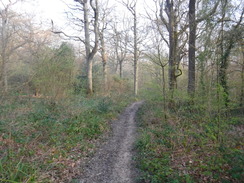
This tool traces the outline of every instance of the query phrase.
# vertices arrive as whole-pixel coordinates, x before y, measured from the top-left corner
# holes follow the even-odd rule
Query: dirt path
[[[137,102],[128,107],[127,107],[125,111],[121,115],[119,119],[112,124],[112,131],[113,129],[112,135],[109,139],[97,152],[91,160],[90,160],[85,168],[83,177],[80,181],[80,183],[134,183],[137,176],[136,170],[133,166],[133,162],[132,158],[133,154],[133,143],[135,142],[136,134],[136,125],[134,120],[136,112],[140,106],[144,102]]]

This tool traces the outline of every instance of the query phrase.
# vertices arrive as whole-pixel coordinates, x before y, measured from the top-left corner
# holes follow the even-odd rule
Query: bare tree
[[[133,27],[134,45],[134,63],[134,95],[137,95],[138,93],[138,45],[137,22],[137,0],[127,0],[127,2],[122,2],[130,12],[133,16]]]
[[[188,54],[188,94],[193,97],[194,97],[195,91],[195,64],[196,66],[195,61],[196,55],[195,57],[196,51],[196,39],[197,35],[196,34],[197,28],[197,24],[201,22],[206,20],[207,18],[211,16],[215,13],[217,8],[220,1],[218,1],[210,11],[200,17],[199,16],[196,20],[196,0],[190,0],[189,3],[189,9],[188,13],[189,17],[189,38],[188,45],[189,43]]]
[[[80,1],[82,0],[78,0],[80,4],[81,3],[82,4],[84,13],[84,22],[85,40],[86,59],[87,79],[87,92],[88,94],[92,94],[93,93],[92,74],[92,61],[98,49],[98,15],[99,17],[98,10],[98,2],[99,1],[95,0],[95,5],[93,4],[93,0],[90,0],[90,6],[91,6],[94,13],[94,28],[95,44],[93,48],[91,50],[91,44],[89,27],[88,8],[88,1],[86,0]]]
[[[11,56],[16,50],[25,45],[28,41],[28,37],[24,30],[27,30],[23,28],[26,27],[25,21],[21,20],[21,16],[11,10],[11,7],[18,2],[18,0],[14,1],[9,0],[8,4],[3,3],[5,2],[1,0],[1,4],[3,8],[3,9],[0,10],[0,19],[1,23],[0,28],[0,61],[1,65],[0,76],[0,83],[3,88],[4,92],[8,92],[8,64]]]
[[[117,24],[115,22],[113,26],[112,25],[113,32],[113,36],[112,34],[113,39],[113,43],[115,51],[115,54],[117,62],[116,70],[116,72],[119,65],[119,75],[121,79],[123,76],[123,64],[125,60],[128,53],[128,48],[129,36],[128,29],[124,27],[126,23],[125,24],[125,20],[123,20],[123,25],[124,29],[122,30],[118,30]]]
[[[85,47],[85,52],[86,72],[87,84],[86,88],[88,96],[93,94],[93,80],[92,73],[93,63],[93,59],[98,50],[99,38],[98,21],[99,23],[99,13],[98,0],[73,0],[78,3],[78,4],[73,7],[69,7],[73,12],[68,12],[68,16],[72,16],[70,18],[73,24],[76,26],[83,28],[84,34],[80,36],[72,36],[62,31],[53,31],[54,33],[63,35],[74,40],[79,41],[83,43]],[[78,16],[74,13],[72,13],[77,11],[80,16],[81,11],[82,13],[83,11],[83,16],[82,18]],[[94,44],[92,45],[93,40]]]
[[[232,25],[232,27],[229,31],[224,30],[227,5],[228,5],[228,1],[226,0],[222,0],[221,3],[221,17],[222,15],[220,22],[220,34],[219,38],[220,42],[219,44],[220,48],[220,59],[218,65],[219,65],[218,72],[218,76],[219,82],[223,89],[224,95],[224,102],[226,107],[228,106],[229,100],[229,93],[227,83],[227,71],[229,64],[229,59],[231,51],[236,45],[237,42],[243,38],[243,27],[241,27],[241,25],[243,18],[244,11],[243,9],[239,19],[236,23]]]
[[[101,10],[100,22],[99,31],[99,35],[101,46],[101,55],[103,66],[103,71],[104,91],[105,93],[108,89],[108,68],[107,66],[108,56],[106,48],[105,39],[105,32],[107,28],[108,24],[108,17],[111,11],[107,6],[107,5],[103,4]]]
[[[173,98],[174,90],[177,86],[177,77],[179,77],[182,73],[181,69],[179,67],[181,59],[185,56],[185,47],[187,39],[186,38],[186,31],[185,33],[186,27],[187,29],[186,22],[185,11],[183,11],[184,7],[184,1],[180,1],[166,0],[165,3],[162,1],[160,5],[160,21],[156,23],[158,23],[164,26],[166,29],[168,33],[168,39],[166,39],[164,35],[161,31],[160,29],[160,25],[158,26],[159,28],[160,33],[164,41],[168,44],[169,50],[169,73],[168,71],[169,77],[169,88],[171,91],[171,98]]]
[[[163,110],[165,114],[166,114],[166,85],[165,72],[165,68],[168,64],[168,62],[167,58],[164,54],[164,48],[162,42],[163,42],[162,39],[158,33],[157,28],[156,30],[153,26],[155,25],[152,25],[152,27],[154,34],[153,34],[151,39],[152,43],[151,47],[148,47],[148,53],[145,53],[145,56],[154,64],[160,67],[161,69],[161,75],[162,87],[163,105]],[[166,115],[164,116],[166,119]]]

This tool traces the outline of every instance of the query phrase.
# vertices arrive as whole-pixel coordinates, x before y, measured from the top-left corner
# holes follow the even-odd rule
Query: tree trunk
[[[218,75],[220,85],[222,86],[223,90],[224,94],[223,92],[224,101],[226,108],[228,105],[229,99],[229,95],[227,83],[227,74],[226,74],[228,66],[228,59],[229,55],[234,43],[232,38],[228,41],[227,39],[227,42],[230,42],[226,44],[228,45],[226,51],[224,48],[224,19],[226,14],[225,10],[227,5],[227,0],[223,0],[222,3],[222,10],[221,33],[220,53],[219,70],[219,77]]]
[[[189,37],[189,50],[188,57],[189,61],[188,72],[188,94],[193,97],[194,97],[195,91],[195,53],[196,47],[195,49],[196,35],[196,27],[195,12],[195,8],[196,0],[190,0],[189,3],[189,32],[190,30]]]
[[[174,12],[173,7],[173,1],[169,2],[169,0],[167,0],[167,6],[169,22],[169,29],[168,27],[169,35],[169,88],[171,91],[171,97],[173,98],[174,89],[176,88],[176,78],[177,80],[176,73],[176,68],[177,50],[177,40],[178,38],[176,29],[177,25],[176,25]]]
[[[7,64],[5,60],[3,63],[3,84],[4,92],[7,92],[8,91],[8,87],[7,72]]]
[[[242,49],[242,61],[243,59],[241,74],[241,88],[240,103],[240,107],[243,107],[244,101],[244,49]]]
[[[5,93],[8,91],[8,87],[7,72],[7,63],[6,58],[3,54],[2,56],[2,64],[1,73],[1,77],[0,77],[1,79],[3,90]]]
[[[104,92],[107,92],[108,88],[108,73],[107,69],[108,71],[107,66],[107,60],[105,61],[103,61],[103,72],[104,86]]]
[[[163,105],[164,117],[166,121],[166,92],[165,77],[165,70],[163,65],[161,65],[162,73],[162,80],[163,94]]]
[[[87,65],[87,93],[88,95],[92,95],[93,93],[93,84],[92,69],[92,64],[93,66],[92,61],[92,59],[89,59],[89,57],[87,61],[86,59]]]
[[[137,45],[138,47],[137,42],[137,20],[136,7],[135,5],[134,12],[134,95],[136,96],[138,93],[138,50]]]
[[[95,44],[91,51],[90,38],[89,20],[88,17],[89,12],[88,5],[88,1],[86,0],[84,0],[82,4],[83,5],[84,17],[84,22],[85,42],[86,59],[87,83],[87,93],[88,95],[92,95],[93,93],[93,85],[92,78],[93,80],[92,73],[92,61],[97,51],[98,47],[98,8],[98,4],[97,0],[95,0],[95,5],[96,6],[92,5],[92,0],[90,2],[90,6],[92,7],[94,14],[94,28]]]
[[[101,51],[103,66],[103,74],[104,88],[103,87],[105,93],[107,90],[108,83],[107,72],[107,58],[105,44],[103,34],[103,30],[102,30],[100,38],[101,38]]]
[[[205,77],[205,72],[204,74],[205,70],[205,66],[204,64],[205,58],[199,58],[200,66],[200,88],[199,86],[200,92],[202,97],[206,95],[206,89],[204,77]],[[205,53],[205,50],[204,51]]]
[[[122,65],[123,61],[119,60],[119,73],[121,79],[122,77]]]
[[[91,94],[93,93],[92,82],[92,61],[90,57],[90,48],[91,50],[90,41],[89,25],[88,14],[88,4],[87,0],[85,0],[83,1],[84,19],[84,24],[85,38],[85,42],[86,60],[86,66],[87,88],[87,94]]]
[[[6,54],[7,44],[8,38],[6,28],[7,30],[7,24],[8,20],[7,18],[8,8],[4,9],[2,15],[1,13],[2,23],[1,32],[2,36],[1,43],[1,61],[2,59],[1,75],[0,79],[3,89],[3,91],[6,93],[8,89],[7,74],[7,58]]]

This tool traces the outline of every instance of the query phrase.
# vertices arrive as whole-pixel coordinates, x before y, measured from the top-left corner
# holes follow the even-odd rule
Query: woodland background
[[[15,11],[15,7],[23,1],[17,0],[0,0],[0,167],[0,182],[60,182],[74,181],[80,175],[79,168],[88,155],[92,154],[101,135],[110,131],[110,123],[130,102],[138,100],[147,100],[138,113],[139,137],[136,144],[138,168],[142,171],[139,182],[240,182],[244,179],[243,170],[244,162],[243,149],[244,51],[243,2],[239,0],[153,0],[149,1],[123,0],[114,2],[94,0],[76,0],[65,1],[70,10],[66,12],[67,20],[66,29],[60,28],[50,16],[50,21],[41,24],[28,13]]]

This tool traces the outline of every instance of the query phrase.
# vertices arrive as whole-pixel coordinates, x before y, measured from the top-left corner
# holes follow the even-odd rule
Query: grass
[[[164,120],[163,103],[155,100],[148,100],[143,107],[139,110],[137,119],[140,123],[140,128],[139,132],[140,136],[136,144],[137,149],[139,153],[138,158],[138,166],[142,173],[141,175],[140,182],[161,183],[161,182],[176,183],[199,183],[218,182],[229,183],[233,182],[237,183],[241,183],[244,178],[243,172],[244,168],[243,123],[243,114],[241,111],[230,114],[227,117],[223,115],[219,117],[210,111],[203,105],[190,105],[184,98],[175,104],[175,109],[167,112],[167,120]]]
[[[81,164],[85,157],[92,153],[98,139],[105,133],[109,133],[109,121],[115,118],[130,101],[130,96],[126,101],[124,96],[119,96],[111,98],[105,97],[100,97],[88,99],[76,96],[71,99],[67,99],[63,101],[56,102],[48,101],[45,99],[39,99],[15,97],[10,100],[6,100],[0,104],[0,182],[67,182],[76,178],[79,174]]]

